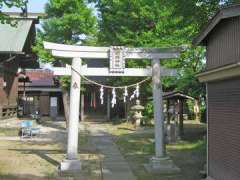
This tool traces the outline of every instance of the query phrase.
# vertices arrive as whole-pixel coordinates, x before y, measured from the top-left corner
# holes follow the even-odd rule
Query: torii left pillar
[[[63,171],[74,171],[81,170],[81,163],[79,159],[78,158],[78,136],[79,118],[79,114],[80,96],[80,92],[81,78],[77,72],[76,71],[80,72],[81,64],[81,59],[79,58],[74,58],[72,61],[72,66],[71,75],[71,79],[70,100],[70,108],[69,119],[68,132],[67,153],[66,159],[61,162],[60,166],[60,170]]]

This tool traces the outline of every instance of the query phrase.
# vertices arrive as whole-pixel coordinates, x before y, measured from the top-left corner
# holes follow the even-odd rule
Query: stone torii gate
[[[149,166],[151,169],[167,171],[174,169],[176,169],[171,160],[166,156],[164,138],[164,124],[162,91],[161,76],[176,76],[176,70],[164,68],[160,66],[160,60],[165,59],[170,59],[179,57],[180,53],[184,48],[127,48],[122,46],[100,47],[81,46],[73,45],[66,45],[47,42],[44,42],[44,48],[50,50],[53,56],[64,58],[72,58],[72,65],[64,68],[54,68],[54,74],[59,76],[64,75],[71,75],[70,106],[68,134],[67,154],[66,159],[61,162],[60,167],[61,171],[72,170],[81,170],[81,164],[77,157],[78,155],[78,129],[79,117],[80,95],[81,78],[79,74],[86,76],[152,76],[153,90],[154,118],[155,126],[155,156],[151,158]],[[110,67],[100,68],[91,68],[86,66],[82,66],[82,59],[110,59]],[[129,59],[148,59],[152,60],[152,67],[148,68],[125,68],[125,62]]]

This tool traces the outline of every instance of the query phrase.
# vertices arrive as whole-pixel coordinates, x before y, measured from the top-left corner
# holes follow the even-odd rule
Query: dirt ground
[[[89,148],[87,132],[84,130],[84,126],[80,126],[79,143],[79,157],[83,162],[83,170],[77,174],[60,174],[58,170],[59,163],[64,159],[66,151],[66,131],[64,122],[45,121],[41,126],[34,123],[34,127],[38,127],[41,129],[41,133],[39,137],[34,137],[31,139],[22,139],[18,136],[19,126],[19,120],[13,119],[10,121],[1,123],[0,128],[0,180],[55,180],[53,179],[62,180],[67,180],[72,177],[76,179],[83,180],[87,179],[98,180],[100,176],[94,172],[99,169],[97,161],[98,161],[98,157],[94,151]]]
[[[19,120],[14,119],[10,121],[0,123],[0,180],[48,180],[68,180],[74,177],[74,180],[101,180],[100,169],[100,160],[99,155],[95,150],[89,140],[89,135],[85,127],[88,123],[81,123],[79,138],[79,156],[82,160],[83,166],[83,170],[77,174],[60,174],[57,168],[59,164],[64,157],[66,152],[66,130],[64,122],[60,122],[46,121],[41,125],[34,123],[34,126],[41,128],[41,135],[32,139],[27,139],[21,140],[18,135],[19,125]],[[206,128],[204,124],[189,123],[185,124],[185,135],[183,139],[177,143],[167,146],[168,154],[173,160],[176,165],[181,168],[181,173],[176,175],[168,176],[161,176],[157,174],[150,174],[145,170],[144,165],[149,162],[149,158],[154,154],[154,149],[153,138],[154,136],[152,127],[148,127],[141,131],[135,131],[133,125],[126,123],[115,124],[109,123],[102,123],[99,125],[107,128],[110,134],[112,134],[119,149],[124,156],[138,180],[200,180],[199,171],[202,170],[206,157],[206,146],[204,138]]]

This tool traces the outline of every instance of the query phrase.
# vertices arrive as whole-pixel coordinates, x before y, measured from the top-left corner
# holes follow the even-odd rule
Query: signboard
[[[110,49],[110,67],[109,69],[110,73],[124,73],[125,65],[125,53],[124,49],[126,49],[122,46],[111,46]]]
[[[52,107],[56,107],[57,105],[57,97],[51,97],[50,102],[50,106]]]

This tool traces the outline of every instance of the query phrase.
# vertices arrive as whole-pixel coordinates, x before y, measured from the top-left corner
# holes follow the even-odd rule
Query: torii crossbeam
[[[151,168],[158,169],[164,169],[169,171],[169,169],[174,167],[171,161],[166,157],[164,139],[164,126],[162,90],[161,77],[164,76],[175,76],[177,72],[172,69],[168,69],[160,66],[160,59],[170,59],[179,57],[180,53],[183,49],[182,47],[176,48],[128,48],[120,46],[104,47],[95,47],[71,45],[66,45],[47,42],[44,42],[44,48],[50,50],[53,56],[64,58],[72,58],[72,65],[61,68],[54,68],[54,74],[59,76],[64,75],[71,75],[70,105],[69,123],[68,132],[67,159],[61,163],[60,168],[62,171],[69,170],[78,170],[82,168],[80,162],[77,158],[78,152],[78,131],[79,115],[80,93],[81,78],[79,73],[85,76],[152,76],[153,90],[154,117],[155,127],[155,155],[151,160]],[[81,59],[110,59],[110,67],[100,68],[91,68],[86,66],[82,66],[82,62]],[[152,67],[144,68],[125,68],[125,62],[129,59],[148,59],[152,60]]]

